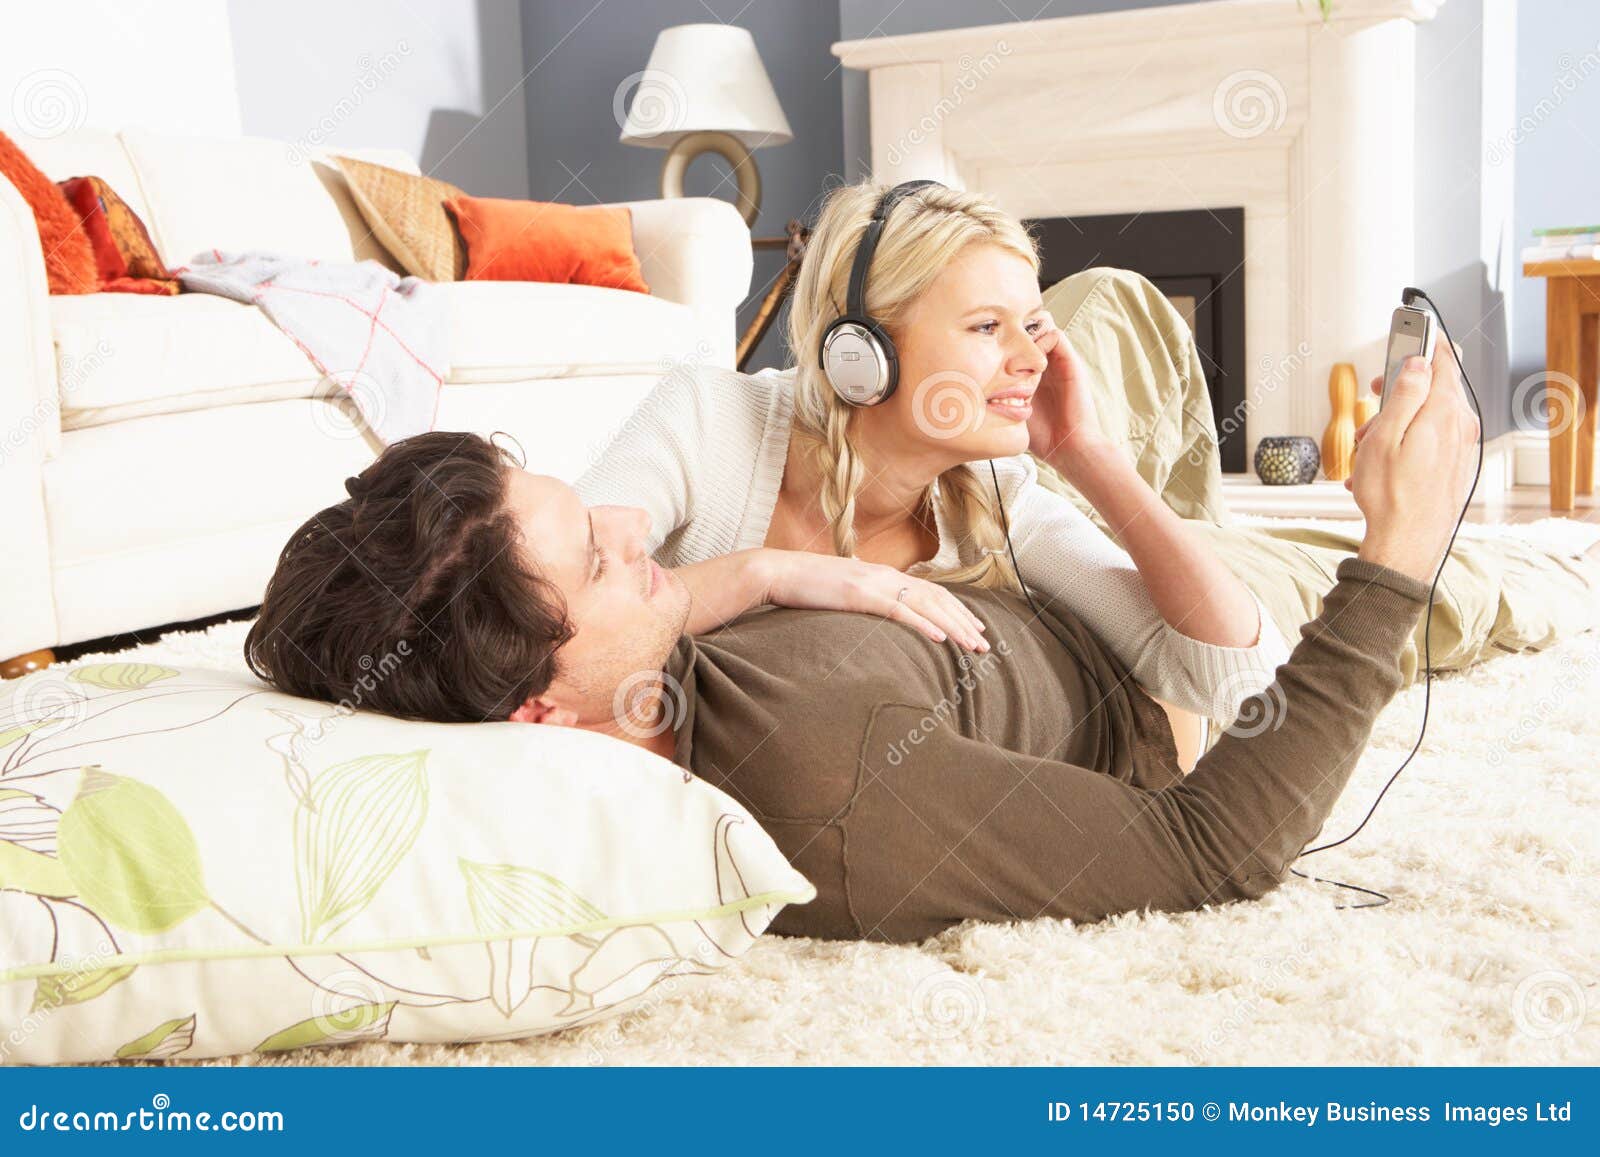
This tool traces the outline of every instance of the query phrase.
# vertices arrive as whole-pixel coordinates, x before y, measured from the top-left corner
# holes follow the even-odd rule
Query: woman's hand
[[[1033,399],[1033,412],[1027,423],[1030,439],[1029,450],[1065,474],[1069,463],[1091,459],[1109,445],[1099,427],[1085,367],[1064,334],[1046,314],[1044,326],[1034,340],[1049,359]]]
[[[762,602],[797,608],[840,610],[877,615],[911,626],[938,643],[950,638],[966,649],[985,652],[991,648],[983,636],[984,624],[944,586],[908,575],[889,566],[809,552],[761,548],[767,581]]]

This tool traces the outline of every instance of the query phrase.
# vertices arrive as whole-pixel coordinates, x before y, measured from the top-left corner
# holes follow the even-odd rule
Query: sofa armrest
[[[0,568],[0,659],[54,644],[56,623],[43,492],[43,464],[60,446],[59,410],[48,306],[48,286],[35,218],[26,201],[9,181],[0,176],[0,520],[4,520],[6,565]]]
[[[59,444],[59,424],[54,361],[48,304],[48,282],[36,223],[31,209],[15,186],[0,175],[0,451],[14,453],[20,436],[42,437],[46,458],[53,456]]]
[[[617,203],[631,210],[634,245],[645,280],[654,295],[704,311],[726,310],[731,317],[749,292],[753,270],[753,259],[750,232],[738,210],[729,202],[709,197],[687,197]]]

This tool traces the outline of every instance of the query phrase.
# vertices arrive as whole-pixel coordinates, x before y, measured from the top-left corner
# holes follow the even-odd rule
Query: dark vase
[[[1262,438],[1258,444],[1254,458],[1255,470],[1262,483],[1270,485],[1292,485],[1309,483],[1317,477],[1320,464],[1320,454],[1315,440],[1306,436],[1272,436]]]

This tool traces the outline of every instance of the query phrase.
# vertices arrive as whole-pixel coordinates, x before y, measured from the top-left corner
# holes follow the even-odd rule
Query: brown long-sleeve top
[[[773,931],[830,938],[916,940],[969,917],[1001,921],[1049,915],[1087,921],[1134,909],[1182,910],[1266,894],[1318,832],[1351,774],[1376,716],[1401,684],[1398,656],[1427,600],[1427,585],[1386,568],[1349,557],[1339,564],[1336,583],[1270,687],[1245,703],[1238,720],[1186,777],[1179,771],[1167,718],[1104,645],[1075,616],[1049,606],[1039,618],[1019,596],[973,588],[954,588],[986,625],[991,652],[973,656],[887,620],[837,612],[772,610],[750,614],[712,634],[680,639],[665,670],[683,689],[686,712],[676,735],[675,761],[739,799],[818,889],[817,900],[779,913]]]

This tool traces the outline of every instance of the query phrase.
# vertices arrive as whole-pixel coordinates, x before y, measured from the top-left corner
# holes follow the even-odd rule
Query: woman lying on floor
[[[1095,388],[1170,394],[1199,365],[1187,327],[1147,281],[1125,272],[1091,268],[1059,287],[1092,296],[1103,283],[1148,294],[1149,309],[1129,309],[1113,294],[1088,306],[1136,327],[1148,358],[1117,382],[1097,386],[1040,297],[1038,252],[1022,224],[980,195],[931,185],[908,190],[861,184],[837,188],[829,197],[812,234],[790,308],[789,341],[798,363],[784,372],[683,369],[667,376],[576,489],[587,505],[644,503],[651,520],[650,544],[661,566],[686,568],[694,601],[721,620],[730,601],[760,602],[759,588],[742,570],[760,547],[861,559],[919,578],[1019,591],[1018,567],[1040,604],[1059,604],[1090,625],[1145,690],[1167,708],[1185,767],[1193,764],[1201,716],[1232,719],[1240,702],[1263,688],[1289,653],[1284,637],[1260,603],[1198,533],[1150,486],[1096,422]],[[884,219],[860,298],[868,315],[891,336],[898,355],[898,386],[879,405],[854,405],[835,390],[819,360],[824,331],[844,312],[858,250],[876,212]],[[896,584],[859,608],[921,625],[940,619],[939,591],[930,584]],[[1063,478],[1116,533],[1115,543],[1064,495]],[[970,621],[956,619],[955,640],[978,651],[985,646]],[[1213,438],[1204,444],[1202,468],[1216,472]]]

